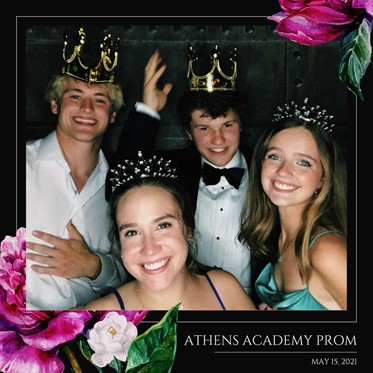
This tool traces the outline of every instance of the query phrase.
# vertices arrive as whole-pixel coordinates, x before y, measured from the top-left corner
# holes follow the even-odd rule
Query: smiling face
[[[240,137],[241,129],[237,115],[232,110],[228,111],[226,116],[220,116],[214,119],[209,116],[206,116],[202,110],[195,110],[192,114],[192,120],[190,126],[190,131],[189,138],[194,141],[196,147],[201,155],[214,165],[218,167],[223,167],[229,163],[235,155],[240,144]]]
[[[273,203],[280,208],[294,207],[299,208],[303,211],[306,206],[315,193],[322,185],[322,180],[323,170],[318,150],[314,139],[311,133],[306,129],[302,127],[295,127],[282,130],[272,137],[268,145],[268,150],[262,162],[261,179],[262,185],[265,192]]]
[[[59,107],[55,100],[51,100],[51,109],[53,113],[58,115],[58,123],[57,130],[60,135],[77,141],[88,142],[94,141],[97,139],[101,139],[109,123],[113,123],[117,113],[111,113],[111,109],[108,88],[102,84],[88,84],[84,82],[71,78],[66,80],[66,85]]]
[[[161,291],[169,287],[180,272],[184,270],[188,252],[187,236],[186,229],[182,220],[180,208],[171,194],[159,186],[139,186],[131,189],[120,198],[117,210],[116,219],[119,230],[123,263],[127,270],[143,285],[154,291]]]

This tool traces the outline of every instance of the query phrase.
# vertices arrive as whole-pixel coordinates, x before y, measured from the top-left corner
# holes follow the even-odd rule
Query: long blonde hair
[[[323,182],[322,186],[310,201],[304,212],[302,225],[295,242],[295,250],[301,276],[306,281],[309,277],[311,266],[309,256],[309,245],[317,230],[321,227],[327,230],[337,231],[347,237],[347,184],[345,159],[342,152],[331,133],[316,125],[298,118],[286,118],[267,128],[260,138],[254,150],[253,157],[250,168],[249,186],[241,217],[241,229],[239,233],[240,241],[248,245],[254,256],[272,262],[276,262],[279,256],[278,247],[278,240],[280,232],[280,224],[277,206],[272,203],[264,191],[261,182],[261,172],[262,162],[267,151],[270,140],[277,133],[287,128],[298,127],[303,127],[311,133],[317,145],[323,170]]]

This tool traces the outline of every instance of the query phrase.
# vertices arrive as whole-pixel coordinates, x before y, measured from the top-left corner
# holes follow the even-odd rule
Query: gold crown
[[[210,55],[211,64],[212,66],[210,70],[206,75],[198,76],[193,71],[193,63],[197,61],[195,51],[190,45],[189,48],[188,57],[189,59],[187,76],[190,90],[195,91],[201,90],[210,92],[215,91],[235,91],[235,81],[237,77],[237,48],[235,48],[231,51],[229,61],[231,62],[231,66],[233,73],[231,76],[224,74],[221,68],[219,59],[221,53],[218,45],[215,46]]]
[[[68,36],[65,31],[64,37],[63,58],[65,62],[64,66],[62,68],[62,73],[84,81],[90,84],[93,83],[113,83],[115,70],[118,62],[119,38],[112,40],[112,35],[110,34],[106,35],[100,45],[100,60],[96,66],[86,66],[82,60],[84,50],[84,46],[86,42],[86,34],[82,28],[80,28],[75,37],[75,45],[72,53],[70,57],[66,57],[66,50],[68,43]]]

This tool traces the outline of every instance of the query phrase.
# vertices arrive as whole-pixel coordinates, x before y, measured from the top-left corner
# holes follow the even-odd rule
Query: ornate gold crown
[[[62,73],[66,74],[89,83],[114,83],[114,75],[118,60],[119,38],[112,40],[112,35],[110,34],[106,35],[100,45],[100,60],[96,66],[87,66],[83,63],[82,58],[84,46],[86,42],[86,35],[82,27],[80,28],[75,37],[75,45],[72,53],[70,57],[66,57],[66,50],[68,43],[68,36],[65,31],[64,37],[63,58],[65,62],[64,66],[62,68]]]
[[[189,58],[187,78],[189,82],[189,89],[193,91],[201,90],[210,92],[215,91],[222,91],[235,90],[235,81],[237,77],[237,64],[236,60],[237,56],[237,48],[234,48],[230,53],[230,58],[231,66],[233,73],[231,76],[224,74],[221,68],[219,59],[221,52],[218,45],[215,46],[210,55],[211,62],[212,66],[210,70],[206,75],[198,76],[193,71],[193,65],[198,59],[192,46],[189,46],[188,58]]]

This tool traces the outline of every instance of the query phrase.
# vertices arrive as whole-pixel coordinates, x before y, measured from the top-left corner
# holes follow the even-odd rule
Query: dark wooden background
[[[125,18],[107,23],[89,20],[84,24],[80,23],[56,24],[46,22],[24,25],[23,29],[25,44],[25,134],[27,139],[43,136],[54,128],[54,121],[48,104],[44,99],[44,91],[50,77],[62,67],[63,34],[65,30],[78,25],[84,26],[87,31],[87,37],[98,42],[108,31],[120,39],[119,65],[116,74],[116,79],[124,88],[125,106],[119,114],[116,123],[109,128],[103,144],[104,151],[110,157],[115,150],[118,135],[129,111],[137,100],[141,99],[144,68],[153,51],[158,49],[168,67],[160,83],[170,82],[174,85],[169,97],[167,105],[161,113],[162,121],[156,144],[159,149],[179,148],[185,146],[187,140],[179,123],[175,107],[178,98],[187,87],[187,53],[189,42],[196,49],[200,62],[196,68],[199,75],[205,74],[209,70],[209,66],[203,62],[208,60],[212,47],[218,44],[222,52],[221,58],[227,74],[230,72],[228,63],[229,53],[235,46],[238,51],[238,67],[237,90],[246,92],[249,99],[249,119],[244,125],[242,142],[253,146],[264,127],[270,123],[275,108],[290,100],[301,101],[308,96],[310,104],[319,104],[335,117],[336,128],[335,133],[343,148],[347,150],[347,129],[354,124],[354,110],[352,96],[343,83],[338,80],[339,46],[338,39],[322,46],[310,47],[294,43],[274,33],[275,23],[263,17],[248,17],[236,19],[152,19]]]
[[[129,112],[137,100],[141,99],[144,69],[151,54],[158,49],[168,67],[160,83],[173,82],[167,105],[161,112],[162,120],[156,143],[158,149],[180,148],[188,143],[179,122],[176,111],[176,103],[179,97],[187,88],[187,54],[189,43],[195,48],[201,63],[196,66],[197,74],[205,74],[210,66],[202,64],[207,60],[213,47],[218,44],[222,52],[221,57],[224,70],[229,72],[228,63],[229,52],[236,47],[238,52],[238,67],[237,90],[246,92],[249,102],[249,117],[244,126],[242,142],[246,145],[254,146],[262,130],[271,123],[272,116],[277,106],[291,100],[302,102],[306,96],[311,104],[319,104],[334,116],[336,126],[334,133],[347,157],[349,170],[349,199],[351,208],[355,207],[357,121],[364,122],[369,114],[372,100],[367,98],[371,90],[372,72],[370,67],[361,83],[362,91],[366,98],[364,103],[357,99],[338,78],[340,38],[320,46],[310,47],[299,44],[277,35],[274,31],[276,24],[265,16],[227,17],[142,17],[20,17],[17,22],[16,77],[16,126],[15,134],[9,126],[9,140],[15,135],[16,158],[10,157],[5,149],[3,159],[10,158],[6,161],[8,180],[16,180],[16,186],[4,179],[5,201],[16,200],[16,219],[11,217],[12,211],[7,212],[9,217],[1,226],[5,234],[25,225],[24,211],[25,196],[24,144],[26,140],[44,136],[55,128],[55,122],[44,96],[46,86],[52,75],[59,72],[63,63],[62,52],[64,31],[73,27],[84,26],[87,32],[87,37],[97,43],[109,32],[120,39],[119,65],[115,77],[124,89],[125,106],[120,112],[115,123],[110,126],[103,143],[104,152],[110,158],[116,149],[118,136]],[[10,79],[9,88],[13,83],[13,74],[3,74],[4,79]],[[273,14],[274,10],[264,14]],[[10,177],[15,172],[14,179]]]

